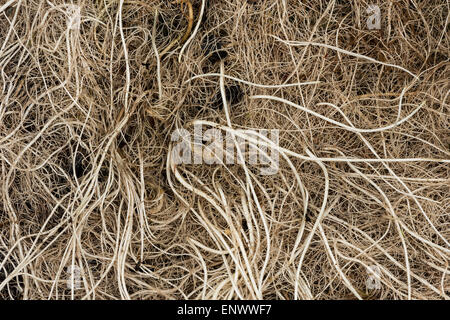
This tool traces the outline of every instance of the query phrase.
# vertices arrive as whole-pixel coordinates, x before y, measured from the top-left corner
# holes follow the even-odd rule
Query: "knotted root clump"
[[[364,1],[275,1],[215,0],[149,1],[107,0],[51,1],[11,0],[0,3],[0,299],[448,299],[450,295],[449,84],[449,1],[389,1],[374,7]],[[180,146],[186,152],[188,161],[178,161]]]

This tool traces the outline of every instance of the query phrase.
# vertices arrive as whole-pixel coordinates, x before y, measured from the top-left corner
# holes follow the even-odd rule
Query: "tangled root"
[[[306,1],[184,0],[172,3],[166,1],[80,0],[75,7],[63,1],[12,0],[0,5],[0,299],[446,299],[450,298],[449,158],[449,2],[437,0],[380,3],[381,29],[367,29],[368,1]],[[249,146],[255,145],[255,132],[261,129],[279,131],[278,144],[266,140],[264,146],[280,155],[276,173],[265,175],[247,159],[248,151],[239,154],[240,160],[234,164],[179,164],[170,156],[175,147],[171,134],[178,129],[192,130],[195,125],[225,133]]]

